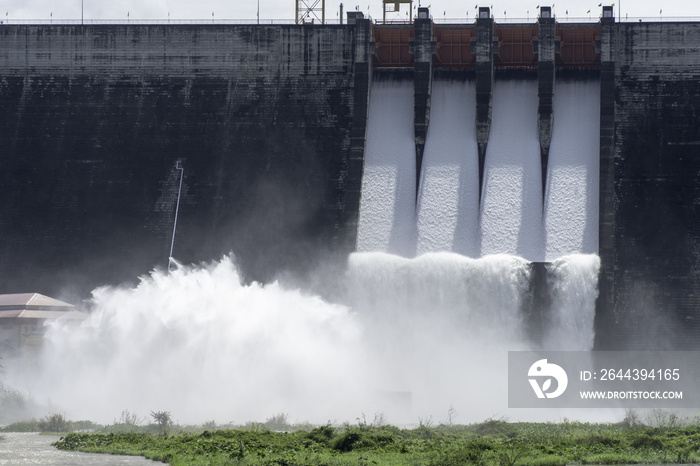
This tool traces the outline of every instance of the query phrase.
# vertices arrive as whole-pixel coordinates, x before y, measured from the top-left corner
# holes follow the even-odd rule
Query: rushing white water
[[[563,256],[576,253],[591,254],[598,254],[598,200],[600,87],[598,80],[558,81],[555,88],[554,109],[555,119],[553,129],[548,169],[547,191],[545,201],[545,241],[546,247],[545,260],[551,261]]]
[[[481,214],[481,254],[511,254],[533,261],[541,262],[543,258],[541,165],[537,118],[538,98],[536,81],[509,81],[495,81],[493,91],[493,106],[492,121],[485,162]]]
[[[169,275],[156,271],[134,288],[102,288],[95,290],[90,317],[78,327],[62,322],[53,323],[46,335],[46,349],[40,371],[10,376],[10,380],[24,380],[33,397],[38,400],[50,399],[71,419],[86,418],[109,423],[124,409],[146,416],[150,411],[171,410],[175,419],[184,422],[201,422],[210,418],[221,422],[262,420],[282,411],[299,418],[325,422],[331,414],[352,420],[358,413],[351,388],[362,366],[361,326],[346,307],[330,304],[317,297],[286,289],[275,283],[268,285],[241,285],[238,273],[229,258],[209,266],[183,268]],[[338,404],[341,398],[348,404]]]
[[[524,349],[524,339],[520,305],[528,286],[529,272],[526,261],[510,256],[494,256],[476,260],[453,253],[429,253],[411,260],[383,253],[352,254],[346,279],[350,304],[361,316],[373,358],[370,381],[384,391],[408,391],[412,394],[412,418],[444,415],[451,404],[467,418],[484,418],[508,411],[505,372],[501,371],[507,361],[507,349]],[[483,400],[477,405],[475,399]]]
[[[548,350],[577,351],[593,349],[594,335],[595,302],[598,294],[597,289],[597,278],[600,266],[600,258],[596,255],[577,254],[559,258],[551,264],[548,278],[548,282],[552,303],[549,313],[548,330],[544,337],[542,347]]]
[[[504,255],[472,259],[453,253],[430,253],[411,260],[384,253],[361,253],[351,255],[346,275],[337,277],[343,291],[330,303],[315,295],[275,285],[242,285],[230,259],[205,266],[181,268],[169,275],[156,271],[132,288],[101,288],[95,291],[89,317],[77,326],[60,320],[49,326],[44,354],[39,364],[8,367],[8,378],[13,386],[71,419],[85,418],[108,423],[126,409],[146,418],[150,411],[169,410],[180,423],[262,421],[279,412],[288,413],[291,420],[319,423],[353,421],[359,416],[383,412],[388,422],[409,423],[431,416],[441,419],[451,404],[463,414],[459,422],[473,422],[497,415],[508,415],[505,372],[508,351],[528,348],[521,310],[531,278],[527,261]],[[564,259],[556,267],[562,293],[558,310],[563,317],[552,332],[580,332],[583,340],[593,338],[582,310],[596,294],[589,277],[597,272],[595,256],[585,261]],[[569,315],[578,316],[581,324],[573,330],[566,327]]]
[[[415,252],[415,219],[414,214],[416,191],[415,144],[413,133],[413,81],[375,81],[371,87],[371,95],[368,118],[357,242],[357,251],[385,251],[405,256],[412,256]]]
[[[409,422],[446,413],[450,403],[465,414],[463,419],[482,419],[507,410],[503,374],[492,374],[490,368],[503,366],[507,358],[506,345],[514,350],[523,338],[519,304],[528,285],[528,268],[524,260],[504,255],[475,260],[451,253],[428,254],[413,260],[383,253],[352,254],[346,275],[338,278],[344,290],[336,305],[278,284],[241,286],[237,272],[229,259],[203,267],[182,268],[169,275],[156,271],[132,288],[102,288],[95,291],[90,317],[78,326],[58,321],[51,325],[39,371],[11,374],[12,381],[22,381],[35,400],[48,400],[70,419],[86,418],[110,423],[124,409],[146,417],[150,411],[169,410],[179,422],[263,420],[279,412],[289,413],[291,419],[316,422],[354,420],[362,414],[384,413],[391,422]],[[486,389],[492,396],[478,408],[470,407],[470,399]],[[478,388],[471,383],[474,373],[489,374]]]
[[[491,134],[486,155],[482,204],[478,206],[478,170],[474,119],[475,89],[471,83],[435,79],[431,103],[431,123],[427,137],[417,207],[414,215],[407,195],[400,209],[396,208],[393,184],[376,182],[378,167],[391,167],[392,176],[397,173],[402,151],[406,161],[413,152],[412,141],[406,133],[411,121],[384,116],[372,133],[371,156],[363,185],[362,199],[373,200],[374,204],[362,203],[360,216],[368,222],[361,222],[358,250],[395,252],[390,243],[391,228],[380,228],[382,222],[403,225],[402,231],[409,232],[408,224],[416,217],[417,253],[450,251],[477,258],[497,254],[507,254],[538,262],[554,261],[550,274],[557,277],[565,269],[586,269],[587,258],[574,259],[576,254],[597,254],[598,124],[599,90],[596,81],[561,81],[555,89],[554,128],[550,152],[546,194],[543,206],[539,136],[537,121],[537,81],[508,80],[495,82]],[[547,344],[562,346],[552,335],[563,329],[578,333],[570,338],[563,336],[571,347],[586,349],[591,348],[593,337],[592,323],[597,275],[583,273],[588,291],[564,286],[566,280],[549,284],[554,306],[566,308],[551,325]],[[404,82],[391,84],[385,81],[376,86],[380,93],[372,95],[372,102],[384,109],[389,104],[387,86],[402,90],[404,99],[411,102]],[[586,307],[564,306],[560,301],[568,299],[567,292],[574,296],[586,296]],[[371,212],[378,211],[377,202],[387,209],[374,224],[368,226]],[[400,142],[395,151],[375,149],[395,142]],[[579,265],[565,267],[558,265],[563,259],[566,264],[573,262]],[[574,322],[578,319],[588,322],[584,328]],[[403,248],[401,255],[410,257],[409,248]],[[407,106],[401,110],[411,114]]]
[[[479,223],[478,188],[478,156],[475,125],[475,84],[470,81],[465,82],[437,80],[433,82],[431,101],[431,119],[425,146],[417,210],[417,253],[444,251],[456,252],[469,257],[479,257],[478,227]]]

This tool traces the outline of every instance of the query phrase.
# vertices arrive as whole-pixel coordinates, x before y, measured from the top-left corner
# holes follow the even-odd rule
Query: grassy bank
[[[555,424],[527,423],[510,423],[499,420],[490,420],[482,423],[463,426],[423,426],[413,429],[401,429],[391,426],[374,426],[365,424],[309,428],[288,432],[271,431],[263,425],[252,425],[247,428],[197,432],[182,431],[174,434],[140,432],[80,433],[68,434],[54,445],[59,449],[118,454],[138,455],[176,465],[371,465],[410,465],[443,466],[471,464],[500,466],[525,465],[552,466],[569,464],[700,463],[700,425],[664,426],[593,424],[570,422]]]

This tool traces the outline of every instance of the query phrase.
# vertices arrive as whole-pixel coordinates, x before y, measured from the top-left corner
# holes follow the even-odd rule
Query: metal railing
[[[0,24],[21,25],[47,25],[51,24],[58,25],[153,25],[181,24],[200,25],[206,24],[221,25],[237,24],[252,25],[258,24],[262,25],[281,24],[295,24],[293,19],[216,19],[130,19],[126,18],[122,19],[57,19],[6,19],[0,20]],[[330,21],[326,19],[326,24],[340,23],[338,20]]]
[[[620,19],[616,16],[615,21],[620,23],[631,22],[700,22],[700,16],[679,17],[675,16],[662,16],[630,17],[624,16]],[[601,15],[595,15],[591,14],[590,16],[554,15],[556,21],[562,23],[596,23],[600,20]],[[477,20],[475,16],[458,18],[433,15],[431,18],[435,24],[466,24],[473,23]],[[494,22],[503,24],[504,23],[534,23],[538,21],[538,16],[523,17],[493,16]]]
[[[134,19],[127,18],[121,19],[21,19],[5,18],[0,20],[0,25],[90,25],[165,25],[169,24],[178,25],[257,25],[291,25],[296,23],[293,19],[249,19],[245,18],[235,19]],[[691,16],[683,17],[658,15],[660,16],[630,17],[615,18],[616,22],[622,23],[643,22],[700,22],[700,16]],[[473,24],[476,20],[476,16],[448,17],[444,15],[434,15],[430,18],[437,24]],[[597,23],[601,16],[592,14],[584,16],[555,15],[556,21],[562,23]],[[495,23],[535,23],[538,18],[534,15],[530,17],[514,17],[493,15]],[[372,21],[377,24],[410,24],[407,20],[385,22],[368,17]],[[324,24],[340,24],[339,18],[327,19]],[[310,25],[317,25],[321,23],[306,23]],[[348,23],[344,19],[343,24]]]

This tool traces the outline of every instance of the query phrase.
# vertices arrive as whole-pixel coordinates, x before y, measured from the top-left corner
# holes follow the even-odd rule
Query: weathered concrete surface
[[[340,246],[343,251],[354,251],[356,246],[361,195],[361,183],[364,167],[364,158],[366,139],[367,120],[371,85],[373,73],[372,63],[375,46],[372,36],[372,23],[370,19],[361,18],[354,18],[355,30],[355,46],[354,101],[354,115],[351,132],[351,144],[346,175],[347,182],[339,183],[339,188],[344,188],[344,214],[340,221],[339,235],[345,240],[345,244]]]
[[[414,22],[414,36],[411,51],[414,55],[414,132],[416,156],[416,196],[418,196],[423,156],[430,119],[430,106],[432,89],[433,67],[433,57],[437,47],[433,32],[433,23],[429,16],[429,8],[420,8],[419,15]]]
[[[598,283],[599,295],[596,304],[596,346],[601,347],[614,340],[614,333],[609,330],[614,326],[613,311],[615,307],[614,289],[615,253],[615,169],[615,54],[615,22],[611,10],[610,17],[602,18],[601,23],[599,51],[601,59],[600,80],[600,154],[599,177],[599,254],[601,261]]]
[[[615,80],[614,207],[614,246],[612,251],[601,249],[601,260],[614,268],[614,313],[608,334],[603,340],[627,347],[698,348],[700,284],[700,23],[624,23],[616,25],[614,41]],[[602,69],[602,82],[606,71]]]
[[[61,297],[66,288],[80,295],[95,285],[128,280],[156,265],[167,266],[179,177],[174,164],[179,160],[185,170],[174,256],[184,262],[214,259],[233,251],[249,279],[269,279],[272,272],[291,268],[302,271],[313,266],[320,252],[348,242],[337,236],[338,224],[345,220],[344,193],[349,189],[348,164],[355,95],[354,26],[6,26],[0,27],[0,143],[3,168],[0,172],[0,292],[39,291]]]
[[[549,7],[543,7],[542,11],[547,13],[546,18],[542,14],[538,20],[538,39],[537,43],[538,65],[538,124],[541,158],[541,174],[543,203],[545,194],[545,189],[553,123],[553,107],[555,76],[555,55],[558,50],[556,36],[556,23]]]
[[[479,156],[479,197],[482,193],[483,178],[486,150],[489,138],[492,113],[492,104],[494,73],[493,55],[498,52],[498,44],[494,39],[494,25],[488,8],[480,7],[477,22],[477,36],[472,51],[476,56],[476,132]]]

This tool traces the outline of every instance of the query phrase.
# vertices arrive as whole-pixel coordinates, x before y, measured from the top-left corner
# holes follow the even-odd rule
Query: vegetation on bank
[[[0,432],[32,432],[55,433],[64,433],[80,431],[93,431],[103,427],[90,421],[69,421],[61,414],[52,414],[38,420],[36,419],[25,421],[16,422],[4,427],[0,427]]]
[[[0,426],[0,432],[34,432],[63,434],[77,432],[132,433],[136,432],[158,434],[164,436],[170,434],[172,429],[176,432],[186,431],[193,432],[201,432],[205,428],[192,426],[174,426],[170,412],[163,411],[150,413],[154,421],[144,425],[145,420],[127,411],[123,411],[120,419],[114,421],[113,425],[105,426],[87,420],[77,421],[70,421],[61,414],[52,414],[39,419],[33,419],[25,421],[15,422],[4,427]]]
[[[375,422],[370,424],[361,421],[354,425],[312,427],[308,425],[295,426],[287,424],[285,415],[274,416],[264,423],[221,429],[212,422],[200,427],[172,425],[168,412],[151,413],[154,422],[143,426],[127,422],[99,428],[99,432],[68,434],[54,445],[59,449],[127,455],[137,455],[176,465],[408,465],[442,466],[459,465],[509,466],[522,465],[551,466],[576,464],[700,463],[700,423],[684,422],[672,414],[664,413],[653,427],[629,417],[617,424],[594,424],[566,421],[558,424],[542,423],[510,423],[503,420],[489,420],[478,424],[432,426],[426,422],[413,429],[403,429]]]

